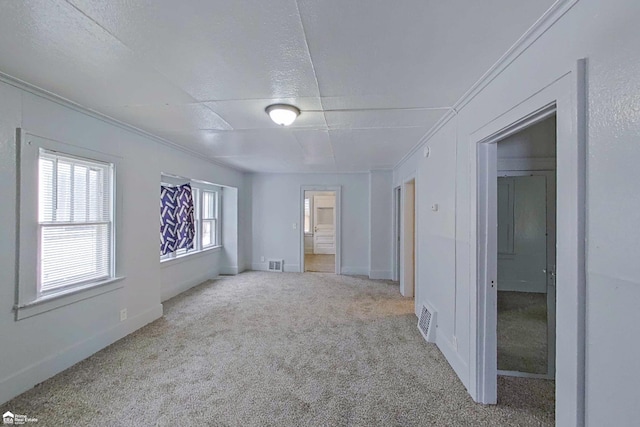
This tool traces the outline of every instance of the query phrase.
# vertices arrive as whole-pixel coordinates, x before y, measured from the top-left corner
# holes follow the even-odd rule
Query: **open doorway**
[[[556,253],[556,119],[554,115],[497,142],[497,366],[499,375],[553,379],[555,375],[556,299],[555,283]]]
[[[415,258],[416,238],[415,234],[416,230],[416,217],[415,178],[411,178],[403,183],[402,189],[399,194],[401,195],[400,232],[400,292],[403,297],[415,297],[416,283],[416,271]]]
[[[301,256],[302,272],[338,273],[338,237],[339,199],[337,191],[326,189],[302,189],[302,225],[303,252]]]
[[[547,267],[556,266],[555,272],[547,268],[546,274],[548,286],[552,285],[556,294],[555,303],[556,325],[555,358],[547,358],[555,363],[554,376],[556,424],[561,425],[583,425],[585,402],[585,308],[586,287],[585,276],[586,119],[586,60],[579,60],[569,72],[523,101],[490,120],[470,135],[471,148],[476,151],[475,161],[470,163],[474,202],[471,207],[472,229],[471,236],[473,253],[471,270],[476,272],[475,285],[471,289],[471,360],[470,391],[475,401],[486,404],[494,404],[498,401],[497,318],[498,292],[498,148],[501,141],[551,117],[555,117],[556,157],[552,161],[556,166],[555,202],[556,206],[555,265],[549,262]],[[525,160],[539,172],[549,160],[532,155],[533,159]],[[537,379],[524,379],[526,383],[548,384]],[[502,377],[501,383],[514,381],[519,379]],[[522,163],[520,159],[505,160],[515,165]]]
[[[393,281],[400,282],[401,246],[401,236],[402,230],[401,226],[402,222],[402,197],[401,186],[394,188],[394,231],[393,235],[394,240],[393,251],[394,255],[393,272]]]

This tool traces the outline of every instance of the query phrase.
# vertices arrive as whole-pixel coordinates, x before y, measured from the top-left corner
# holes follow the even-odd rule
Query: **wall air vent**
[[[425,305],[424,304],[419,318],[418,324],[418,328],[420,332],[423,336],[427,342],[435,342],[435,335],[436,323],[435,321],[436,313]]]
[[[268,263],[268,271],[279,272],[283,272],[284,270],[284,260],[269,260]]]

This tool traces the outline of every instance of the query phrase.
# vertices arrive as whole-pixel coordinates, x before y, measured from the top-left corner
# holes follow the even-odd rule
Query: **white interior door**
[[[314,212],[313,219],[313,252],[316,254],[335,254],[335,196],[314,196],[313,208]]]

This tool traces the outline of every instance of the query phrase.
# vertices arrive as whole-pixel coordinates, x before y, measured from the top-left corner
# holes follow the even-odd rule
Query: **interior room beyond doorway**
[[[336,262],[336,194],[334,191],[304,191],[304,225],[304,272],[319,272],[334,273]]]

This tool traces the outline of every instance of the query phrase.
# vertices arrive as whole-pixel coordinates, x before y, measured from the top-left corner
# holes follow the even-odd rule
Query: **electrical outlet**
[[[294,230],[297,229],[297,223],[294,222],[292,225],[292,227]]]
[[[125,321],[127,318],[127,309],[125,308],[120,310],[120,321]]]

